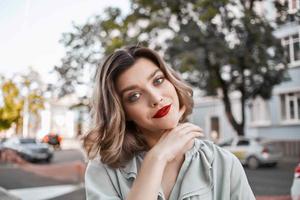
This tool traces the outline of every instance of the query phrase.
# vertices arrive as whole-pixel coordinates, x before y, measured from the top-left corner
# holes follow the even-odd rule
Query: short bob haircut
[[[191,114],[193,107],[193,92],[190,86],[185,83],[172,68],[168,67],[157,53],[149,48],[138,46],[132,46],[117,50],[107,57],[102,65],[98,67],[95,79],[95,84],[91,104],[91,112],[93,120],[92,128],[83,139],[83,145],[87,153],[88,159],[93,159],[100,154],[101,161],[111,167],[114,168],[124,167],[127,162],[132,159],[135,154],[140,152],[150,150],[142,135],[138,130],[134,122],[126,120],[126,116],[122,104],[121,99],[118,94],[115,86],[115,82],[118,76],[127,69],[134,65],[139,58],[144,58],[148,59],[158,66],[164,74],[167,79],[173,84],[178,94],[180,107],[185,106],[186,109],[179,122],[186,122],[188,114]]]

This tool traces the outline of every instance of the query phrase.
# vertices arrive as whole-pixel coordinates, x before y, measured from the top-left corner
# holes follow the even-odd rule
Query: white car
[[[233,153],[241,162],[243,165],[247,165],[250,169],[255,169],[259,167],[261,165],[265,165],[276,166],[282,155],[282,154],[279,149],[275,148],[277,147],[270,142],[272,141],[263,140],[259,138],[253,138],[237,137],[227,142],[220,144],[219,145]]]
[[[52,158],[53,154],[53,151],[51,147],[47,144],[42,143],[38,142],[35,138],[22,138],[15,137],[7,139],[4,143],[3,141],[3,148],[15,150],[20,156],[26,160],[31,162],[38,161],[43,161],[50,162]]]

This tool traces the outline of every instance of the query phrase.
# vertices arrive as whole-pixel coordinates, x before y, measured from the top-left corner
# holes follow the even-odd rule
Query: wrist
[[[163,153],[156,151],[153,147],[146,155],[145,159],[149,160],[152,163],[160,163],[158,164],[163,165],[163,167],[167,164],[167,160],[163,154]]]

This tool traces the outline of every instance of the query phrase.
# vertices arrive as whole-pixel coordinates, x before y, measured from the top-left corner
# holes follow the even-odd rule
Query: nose
[[[155,107],[160,104],[163,100],[163,98],[161,94],[157,91],[152,91],[149,96],[150,96],[150,103],[151,107]]]
[[[162,98],[157,101],[153,102],[151,106],[153,107],[157,107],[155,106],[159,105],[160,101],[161,103],[163,99]]]

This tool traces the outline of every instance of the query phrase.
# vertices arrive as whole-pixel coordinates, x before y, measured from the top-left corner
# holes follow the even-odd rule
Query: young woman
[[[234,199],[239,200],[255,199],[239,160],[230,153],[205,140],[200,139],[203,135],[201,128],[187,121],[187,116],[192,112],[193,104],[191,88],[181,80],[175,72],[167,66],[156,52],[148,48],[135,46],[118,50],[111,54],[97,70],[93,99],[92,109],[94,121],[94,127],[83,140],[88,155],[91,160],[87,167],[85,178],[87,200],[94,200],[98,199],[109,200],[125,199],[130,200],[154,200],[158,199],[185,200],[211,199],[218,200]]]

